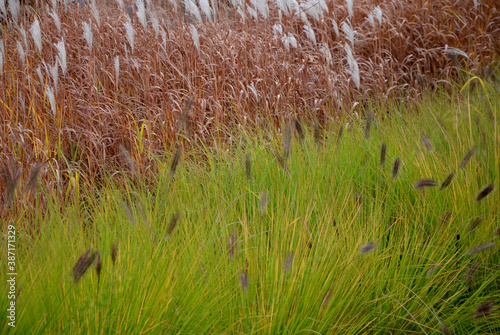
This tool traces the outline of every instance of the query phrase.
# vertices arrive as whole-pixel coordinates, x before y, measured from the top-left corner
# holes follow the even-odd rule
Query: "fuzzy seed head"
[[[196,27],[192,24],[190,26],[190,30],[191,36],[195,45],[195,46],[197,50],[199,54],[200,52],[200,44],[198,31]]]
[[[4,164],[2,169],[4,182],[6,186],[6,190],[7,204],[10,204],[14,201],[15,191],[20,180],[21,170],[16,168],[13,161],[10,168],[8,164]]]
[[[101,23],[100,16],[98,6],[95,2],[95,0],[91,1],[91,13],[95,20],[98,27],[102,26],[101,25]]]
[[[84,22],[83,25],[83,29],[84,33],[83,34],[88,46],[90,51],[92,51],[93,37],[92,33],[91,22],[87,23],[88,22]]]
[[[250,0],[250,2],[256,10],[257,11],[259,12],[264,19],[268,19],[269,17],[269,8],[266,0]]]
[[[433,151],[433,148],[431,143],[429,139],[426,135],[427,134],[422,133],[421,137],[424,144],[428,151],[431,152]]]
[[[473,255],[484,251],[492,248],[495,246],[495,242],[487,242],[489,243],[485,243],[471,249],[467,252],[467,255]]]
[[[261,193],[260,199],[260,203],[259,208],[261,213],[265,213],[267,209],[268,199],[268,193],[265,191]]]
[[[338,145],[343,136],[344,131],[344,127],[341,125],[338,130],[337,135],[336,144]]]
[[[82,255],[79,258],[75,264],[73,268],[73,279],[75,283],[77,283],[87,271],[93,263],[98,253],[96,252],[90,254],[92,247],[91,247]]]
[[[137,11],[136,14],[138,18],[138,19],[142,26],[145,32],[147,31],[147,26],[146,9],[144,0],[136,0]]]
[[[243,24],[245,24],[246,20],[246,15],[243,9],[243,6],[238,6],[237,11],[237,12],[240,16]]]
[[[370,25],[373,28],[371,29],[375,29],[375,21],[374,17],[372,13],[369,13],[367,17],[367,20]]]
[[[19,41],[17,41],[16,44],[20,60],[21,60],[24,65],[26,61],[26,57],[24,49],[22,43]]]
[[[496,236],[500,236],[500,227],[498,228],[494,231],[494,232],[493,236],[498,237]]]
[[[475,199],[477,203],[478,202],[482,200],[490,194],[494,189],[494,184],[490,184],[483,188],[478,194]]]
[[[366,139],[369,139],[371,134],[371,129],[373,117],[372,111],[369,110],[366,114],[366,123],[364,131],[364,135]]]
[[[124,24],[125,29],[126,33],[127,40],[132,50],[132,53],[134,50],[134,37],[135,31],[129,18]]]
[[[102,269],[102,267],[101,256],[99,252],[95,252],[97,253],[96,266],[96,272],[98,279],[98,283],[100,280],[100,276]]]
[[[56,44],[55,45],[56,49],[58,50],[58,54],[57,58],[60,66],[63,73],[63,75],[65,75],[67,71],[67,65],[66,50],[65,45],[64,38]]]
[[[475,219],[470,223],[468,230],[469,233],[476,229],[483,220],[483,217],[479,217]]]
[[[120,145],[119,148],[122,155],[125,160],[129,166],[133,174],[136,175],[138,174],[138,170],[136,165],[131,156],[128,150],[122,145]]]
[[[333,60],[329,47],[327,43],[322,43],[321,48],[320,46],[320,51],[328,64],[329,65],[333,65]]]
[[[344,48],[346,52],[349,69],[346,70],[347,73],[350,74],[353,81],[355,85],[358,90],[360,87],[360,78],[359,67],[357,62],[352,53],[351,46],[350,48],[349,44],[345,44]]]
[[[49,101],[52,111],[53,117],[56,118],[56,107],[55,96],[53,88],[51,86],[47,85],[46,88],[46,96],[48,97]]]
[[[330,299],[331,291],[332,290],[328,290],[323,299],[321,306],[323,308],[327,305]]]
[[[7,16],[7,14],[5,0],[0,0],[0,14],[5,17]]]
[[[465,168],[470,161],[473,156],[475,153],[477,149],[476,145],[475,147],[474,145],[463,158],[461,162],[460,167],[461,169]]]
[[[473,313],[473,318],[479,318],[487,316],[491,314],[494,306],[493,303],[489,302],[484,302],[477,306],[474,315]]]
[[[443,333],[443,335],[453,335],[453,334],[448,328],[441,320],[439,323],[439,325]]]
[[[193,16],[196,20],[201,22],[202,20],[200,11],[198,7],[194,1],[192,0],[184,0],[184,3],[186,11]]]
[[[39,53],[43,52],[42,51],[42,40],[40,24],[37,18],[35,20],[29,30],[31,33],[34,41]]]
[[[340,33],[339,28],[337,23],[333,18],[331,21],[334,31],[336,35],[337,39],[340,38]]]
[[[158,38],[160,31],[160,26],[158,18],[156,14],[152,13],[150,13],[150,17],[152,28],[153,26],[153,30],[155,33],[155,38]]]
[[[179,221],[180,217],[180,211],[176,211],[178,212],[174,213],[171,219],[166,233],[168,238],[169,238],[176,227]]]
[[[384,167],[386,162],[386,158],[387,146],[385,142],[383,144],[382,142],[380,153],[380,167]]]
[[[244,292],[246,292],[248,288],[248,272],[245,270],[240,273],[240,281],[241,287]]]
[[[454,178],[456,174],[455,171],[452,171],[446,178],[442,183],[440,187],[440,191],[446,188],[450,185]]]
[[[473,277],[476,272],[481,264],[481,261],[477,261],[479,262],[474,263],[468,270],[466,274],[466,281],[470,281]]]
[[[119,83],[120,66],[120,62],[118,54],[114,59],[115,77],[116,85],[120,84]]]
[[[305,135],[304,130],[300,122],[297,118],[294,118],[295,129],[299,138],[300,143],[301,141],[302,143],[305,138]]]
[[[54,66],[50,66],[49,64],[49,71],[53,80],[54,84],[54,88],[56,92],[57,91],[58,85],[58,81],[59,65],[59,61],[57,58]]]
[[[61,23],[58,15],[57,12],[53,11],[49,14],[51,16],[57,29],[58,29],[58,32],[61,33]]]
[[[442,227],[446,225],[449,221],[451,217],[452,213],[451,211],[447,211],[442,218],[441,223],[441,225]]]
[[[26,188],[26,192],[33,191],[33,192],[37,189],[38,185],[38,181],[41,169],[43,165],[44,164],[38,163],[32,170],[29,177],[28,183]]]
[[[401,162],[399,157],[397,158],[396,158],[393,164],[392,174],[392,178],[395,179],[396,179],[399,173],[400,169]]]
[[[292,137],[291,126],[290,122],[287,122],[285,126],[283,138],[283,145],[284,159],[287,160],[290,155],[291,151],[291,145]]]
[[[353,14],[353,1],[355,0],[346,0],[346,5],[348,12],[349,17],[352,18]]]
[[[291,269],[293,264],[294,254],[293,252],[290,252],[287,256],[285,260],[285,264],[284,268],[285,274],[287,274],[289,273]]]
[[[341,25],[341,29],[344,33],[346,37],[346,39],[350,42],[351,46],[354,46],[354,40],[356,32],[355,32],[350,24],[350,23],[343,22]]]
[[[272,30],[274,35],[282,35],[283,33],[283,29],[281,24],[278,23],[274,25],[273,26]]]
[[[304,25],[303,28],[304,28],[304,32],[311,42],[315,45],[316,45],[316,37],[315,33],[313,29],[310,25]]]
[[[438,186],[438,182],[437,182],[433,180],[425,179],[417,181],[414,185],[414,187],[417,189],[428,187],[433,187]]]
[[[115,265],[117,260],[118,254],[118,249],[115,243],[114,245],[114,242],[111,248],[111,257],[113,266]]]
[[[378,21],[380,26],[382,25],[383,15],[381,8],[378,5],[374,10],[373,12],[375,17],[376,17]]]
[[[18,18],[20,13],[20,1],[18,0],[8,0],[8,7],[13,21],[17,26],[18,22]]]
[[[286,171],[287,171],[287,166],[286,161],[277,151],[273,150],[273,153],[276,159],[282,168]]]
[[[282,40],[283,45],[284,45],[286,50],[289,51],[290,49],[290,47],[295,48],[299,47],[298,46],[297,40],[295,38],[291,33],[287,33],[289,34],[283,36],[281,40]]]
[[[361,251],[360,252],[361,254],[365,254],[375,249],[377,245],[373,242],[369,242],[361,247]]]
[[[176,149],[176,151],[172,160],[170,168],[170,174],[171,178],[173,178],[177,169],[182,153],[182,146],[178,146]]]
[[[205,16],[206,16],[209,21],[212,21],[212,9],[208,0],[199,0],[199,2],[201,10]]]

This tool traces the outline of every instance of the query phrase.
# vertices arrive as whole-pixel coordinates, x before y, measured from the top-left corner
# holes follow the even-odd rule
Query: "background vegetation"
[[[120,2],[84,5],[56,2],[18,9],[12,0],[2,11],[0,147],[2,163],[0,190],[1,244],[6,251],[6,226],[15,224],[18,235],[16,246],[18,272],[17,325],[13,330],[2,322],[0,331],[22,334],[207,333],[477,334],[499,334],[500,293],[498,188],[500,167],[499,94],[497,60],[500,23],[496,1],[429,2],[399,1],[236,3],[138,3],[136,8]],[[0,253],[1,267],[6,267],[6,253]],[[0,305],[7,306],[7,295],[0,295]],[[0,290],[7,293],[7,281],[1,280]],[[6,310],[1,308],[0,319],[6,320]]]
[[[497,1],[333,1],[311,0],[299,3],[294,0],[239,2],[199,2],[171,0],[165,3],[139,2],[137,8],[122,2],[91,2],[86,6],[53,0],[50,4],[36,2],[31,6],[6,5],[3,15],[0,68],[0,159],[11,163],[25,180],[38,163],[46,163],[40,172],[61,196],[72,179],[90,185],[102,178],[105,167],[123,165],[120,146],[126,148],[141,174],[156,171],[154,157],[174,149],[177,143],[187,146],[203,144],[211,146],[220,139],[234,145],[242,134],[238,129],[267,123],[277,129],[286,120],[294,116],[327,125],[333,119],[338,121],[344,113],[361,115],[373,104],[380,111],[387,100],[397,100],[410,107],[424,90],[436,90],[438,85],[450,91],[454,82],[467,80],[460,68],[484,78],[492,76],[499,50],[500,18]],[[176,137],[180,126],[187,132],[182,138]],[[191,98],[190,108],[183,113]],[[5,203],[4,191],[0,200]]]

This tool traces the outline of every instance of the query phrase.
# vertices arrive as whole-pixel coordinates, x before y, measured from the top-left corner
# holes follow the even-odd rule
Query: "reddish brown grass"
[[[25,60],[21,61],[17,46],[22,34],[11,25],[3,23],[4,58],[3,73],[0,78],[0,157],[1,161],[16,160],[23,172],[22,180],[29,180],[29,172],[37,163],[47,161],[42,178],[59,183],[67,183],[72,170],[81,173],[80,180],[91,184],[100,178],[105,167],[125,165],[119,147],[126,148],[140,173],[154,170],[154,157],[181,144],[186,148],[199,141],[210,142],[214,137],[233,140],[229,133],[232,125],[252,126],[266,120],[278,126],[296,114],[302,119],[311,117],[322,123],[339,110],[359,102],[363,112],[366,99],[375,96],[388,99],[404,96],[416,96],[425,88],[436,83],[447,85],[459,77],[457,65],[480,75],[498,57],[500,34],[499,3],[495,0],[483,0],[475,11],[472,1],[389,1],[365,0],[356,2],[351,22],[356,34],[352,51],[359,65],[360,89],[356,88],[349,74],[344,45],[348,43],[342,31],[338,37],[331,24],[333,18],[339,26],[348,16],[344,1],[329,3],[329,11],[319,20],[307,17],[316,37],[316,45],[304,33],[304,22],[296,15],[283,15],[281,23],[284,34],[293,34],[299,47],[286,50],[280,36],[273,35],[273,25],[279,22],[279,14],[274,2],[270,3],[270,18],[256,20],[247,15],[244,23],[234,8],[220,4],[216,21],[198,24],[182,14],[182,8],[155,7],[165,39],[156,36],[150,24],[146,33],[134,14],[132,20],[135,31],[135,45],[133,53],[127,41],[124,24],[128,15],[114,4],[99,3],[100,28],[88,8],[70,4],[67,14],[61,4],[57,10],[62,24],[61,34],[46,10],[23,10],[19,24],[26,30]],[[55,97],[56,111],[55,116],[45,90],[55,85],[48,69],[55,64],[58,52],[54,44],[65,40],[68,68],[65,76],[59,68],[59,78]],[[43,53],[38,52],[29,30],[36,15],[40,19]],[[383,22],[372,27],[366,15],[379,5],[383,13]],[[91,21],[94,46],[91,52],[83,35],[83,22]],[[189,23],[195,24],[200,36],[200,53],[196,48],[190,33]],[[468,54],[471,60],[444,52],[446,46],[457,48]],[[7,190],[1,189],[0,203],[6,203]],[[114,63],[119,56],[120,72],[117,79]],[[185,107],[192,97],[192,104],[184,116]],[[330,50],[331,59],[323,50]]]

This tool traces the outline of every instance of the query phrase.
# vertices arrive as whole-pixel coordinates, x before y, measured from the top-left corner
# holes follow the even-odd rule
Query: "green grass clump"
[[[80,190],[78,200],[62,204],[49,198],[28,223],[19,214],[17,247],[18,283],[23,287],[17,299],[17,324],[11,334],[109,334],[171,334],[296,334],[300,333],[383,334],[487,334],[499,333],[500,272],[499,265],[499,197],[500,148],[498,91],[490,87],[486,101],[472,95],[466,102],[439,96],[419,104],[416,113],[400,112],[395,104],[387,115],[380,109],[366,114],[369,118],[337,121],[327,131],[316,124],[310,130],[298,120],[287,123],[282,134],[268,135],[262,132],[233,148],[221,148],[206,154],[203,163],[178,149],[172,157],[158,161],[159,172],[153,180],[139,182],[140,176],[132,175],[126,182],[117,174],[108,177],[108,186],[100,190]],[[0,326],[1,333],[9,330],[5,321]],[[1,306],[6,306],[6,294],[1,295]],[[0,290],[8,291],[4,279]],[[3,307],[0,316],[5,320]]]

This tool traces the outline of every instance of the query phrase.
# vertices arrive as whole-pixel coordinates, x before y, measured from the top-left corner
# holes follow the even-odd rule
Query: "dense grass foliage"
[[[50,196],[50,186],[42,185],[33,202],[34,214],[21,203],[13,202],[11,223],[18,227],[18,281],[23,287],[17,299],[18,323],[12,334],[106,333],[166,334],[297,334],[301,333],[382,334],[500,334],[499,202],[500,148],[498,88],[489,88],[487,93],[470,96],[465,90],[459,99],[442,96],[424,100],[414,111],[396,103],[358,118],[346,118],[325,128],[294,120],[283,125],[283,132],[259,130],[233,146],[220,144],[201,149],[205,160],[188,158],[191,152],[178,150],[171,158],[157,158],[158,173],[147,179],[130,160],[126,172],[105,176],[107,188],[70,190],[63,202]],[[5,293],[7,283],[1,280],[0,290]],[[5,306],[6,295],[1,294],[0,305]],[[0,325],[2,333],[8,329],[5,322]]]
[[[185,145],[211,144],[222,137],[232,143],[239,134],[232,132],[235,125],[250,126],[264,121],[277,127],[287,118],[296,115],[301,119],[318,119],[323,126],[342,109],[363,113],[367,102],[376,96],[382,106],[386,99],[413,99],[426,89],[433,90],[439,85],[450,89],[454,82],[469,78],[462,69],[487,79],[492,73],[491,66],[499,54],[500,27],[499,2],[495,0],[378,1],[374,0],[338,1],[307,0],[251,1],[167,1],[160,3],[138,1],[137,9],[120,1],[90,1],[85,7],[66,1],[32,1],[35,5],[15,9],[16,0],[9,0],[2,20],[0,48],[0,159],[4,162],[10,160],[25,180],[36,164],[46,162],[40,174],[64,193],[69,181],[79,173],[81,183],[91,184],[102,178],[104,165],[120,164],[120,146],[127,148],[140,173],[155,170],[155,155],[172,149],[179,140]],[[189,132],[184,138],[175,138],[182,117]],[[194,99],[188,112],[183,118],[183,111],[190,97]],[[5,192],[1,192],[0,201],[5,202]]]

